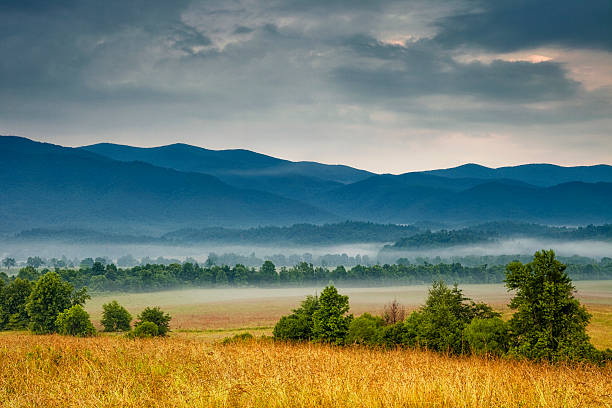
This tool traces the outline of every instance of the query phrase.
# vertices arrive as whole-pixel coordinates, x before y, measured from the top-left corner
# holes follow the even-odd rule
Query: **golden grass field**
[[[322,288],[269,289],[199,289],[151,293],[96,295],[86,304],[98,328],[102,304],[116,298],[135,315],[146,306],[158,305],[173,315],[171,336],[167,338],[130,340],[114,333],[83,339],[56,335],[38,336],[23,332],[0,332],[0,407],[392,407],[612,407],[612,367],[550,365],[519,361],[473,357],[450,357],[421,350],[378,350],[356,347],[339,348],[312,344],[281,344],[262,339],[225,345],[218,340],[246,330],[256,336],[269,335],[279,317],[297,306],[306,294],[312,294]],[[612,281],[576,282],[579,297],[593,315],[588,331],[597,348],[612,347]],[[384,304],[396,298],[410,309],[418,307],[426,297],[427,286],[407,286],[388,288],[341,288],[341,293],[350,295],[351,313],[380,312]],[[501,285],[463,285],[466,294],[476,300],[490,302],[508,318],[511,312],[505,307],[510,296]]]
[[[131,340],[115,336],[102,336],[84,339],[58,336],[37,336],[24,333],[1,333],[0,338],[0,407],[352,407],[612,407],[612,368],[608,367],[549,365],[472,357],[448,357],[427,351],[403,350],[380,351],[356,347],[337,348],[312,344],[292,345],[263,341],[252,341],[225,345],[178,337],[144,340]]]

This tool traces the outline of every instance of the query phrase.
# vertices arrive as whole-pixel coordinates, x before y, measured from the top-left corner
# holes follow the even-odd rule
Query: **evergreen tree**
[[[319,308],[313,313],[313,340],[323,342],[337,344],[344,344],[347,333],[352,319],[352,315],[347,315],[349,308],[349,301],[348,296],[340,295],[334,286],[328,286],[322,292],[319,298]]]
[[[510,290],[516,291],[514,298],[511,300],[510,307],[517,310],[509,321],[511,336],[511,354],[537,360],[584,360],[593,356],[595,349],[590,343],[586,330],[590,317],[586,310],[574,296],[575,289],[565,271],[566,266],[557,260],[553,250],[535,252],[533,261],[526,264],[514,262],[507,266],[506,285]]]

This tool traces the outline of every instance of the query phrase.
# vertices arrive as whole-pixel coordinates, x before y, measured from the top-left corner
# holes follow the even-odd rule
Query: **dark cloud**
[[[334,82],[342,85],[347,90],[361,98],[387,99],[392,98],[408,98],[425,95],[463,95],[504,101],[525,102],[543,101],[564,99],[570,97],[580,90],[579,83],[568,78],[562,65],[552,62],[533,63],[522,61],[514,62],[495,60],[490,63],[476,62],[465,63],[457,62],[450,53],[439,49],[433,41],[425,40],[403,46],[384,44],[372,38],[358,37],[348,42],[349,46],[361,60],[362,64],[353,64],[335,69],[333,73]]]
[[[491,131],[499,126],[520,133],[527,127],[546,124],[542,138],[554,139],[567,126],[581,124],[600,137],[607,129],[612,97],[610,88],[584,85],[585,71],[559,59],[535,63],[526,58],[511,59],[498,53],[544,46],[561,46],[559,53],[586,50],[605,57],[611,44],[609,2],[595,0],[583,3],[533,1],[426,0],[401,1],[307,0],[230,0],[167,0],[101,1],[94,0],[0,1],[0,125],[0,133],[48,133],[51,122],[56,133],[147,134],[153,132],[200,135],[206,129],[223,144],[231,140],[222,133],[241,134],[275,149],[279,133],[292,149],[310,148],[305,138],[318,137],[327,144],[344,132],[349,141],[357,131],[354,142],[366,146],[373,131],[391,139],[407,129],[417,128],[426,140],[448,132]]]
[[[450,47],[462,45],[483,47],[498,52],[506,52],[543,46],[558,46],[592,48],[612,50],[612,2],[608,0],[587,0],[583,1],[567,0],[479,0],[468,3],[469,9],[457,15],[448,16],[435,23],[441,31],[435,36],[438,42]]]

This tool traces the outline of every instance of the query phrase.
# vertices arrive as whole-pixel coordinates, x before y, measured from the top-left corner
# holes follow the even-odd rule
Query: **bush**
[[[169,314],[165,313],[158,307],[146,307],[141,313],[138,317],[136,324],[138,326],[145,322],[150,322],[154,323],[158,327],[158,336],[165,336],[170,331],[169,324],[171,317]]]
[[[231,337],[227,337],[223,339],[222,344],[228,344],[246,341],[250,341],[250,340],[254,339],[254,336],[247,332],[244,333],[238,334],[237,334]]]
[[[283,316],[275,326],[273,332],[274,338],[278,340],[293,340],[297,341],[302,340],[310,340],[312,336],[313,321],[312,318],[314,313],[319,307],[319,302],[317,296],[308,296],[302,303],[300,308],[294,310],[292,315]]]
[[[59,334],[83,337],[91,336],[95,334],[95,329],[90,320],[89,315],[80,305],[74,305],[58,315],[55,325]]]
[[[346,344],[360,344],[372,346],[381,344],[382,336],[382,330],[384,323],[383,317],[375,317],[367,313],[366,313],[355,319],[350,323],[346,340]]]
[[[129,331],[131,328],[130,324],[132,319],[131,314],[115,300],[111,302],[103,305],[103,316],[101,322],[104,327],[104,331],[108,332],[125,331]]]
[[[145,338],[149,338],[159,336],[160,334],[158,325],[153,322],[148,321],[144,321],[144,322],[137,324],[133,331],[129,337]]]
[[[502,355],[507,352],[509,338],[507,324],[501,319],[497,317],[488,319],[474,318],[464,330],[464,336],[470,347],[473,354],[487,354]]]

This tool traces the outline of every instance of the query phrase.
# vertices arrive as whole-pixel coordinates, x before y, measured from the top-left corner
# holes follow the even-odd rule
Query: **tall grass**
[[[381,351],[355,347],[339,348],[308,344],[295,345],[258,341],[221,345],[180,338],[133,340],[106,336],[82,339],[57,336],[35,336],[23,333],[0,334],[0,406],[7,407],[283,407],[539,407],[612,407],[612,367],[550,365],[472,357],[455,358],[424,351]]]

